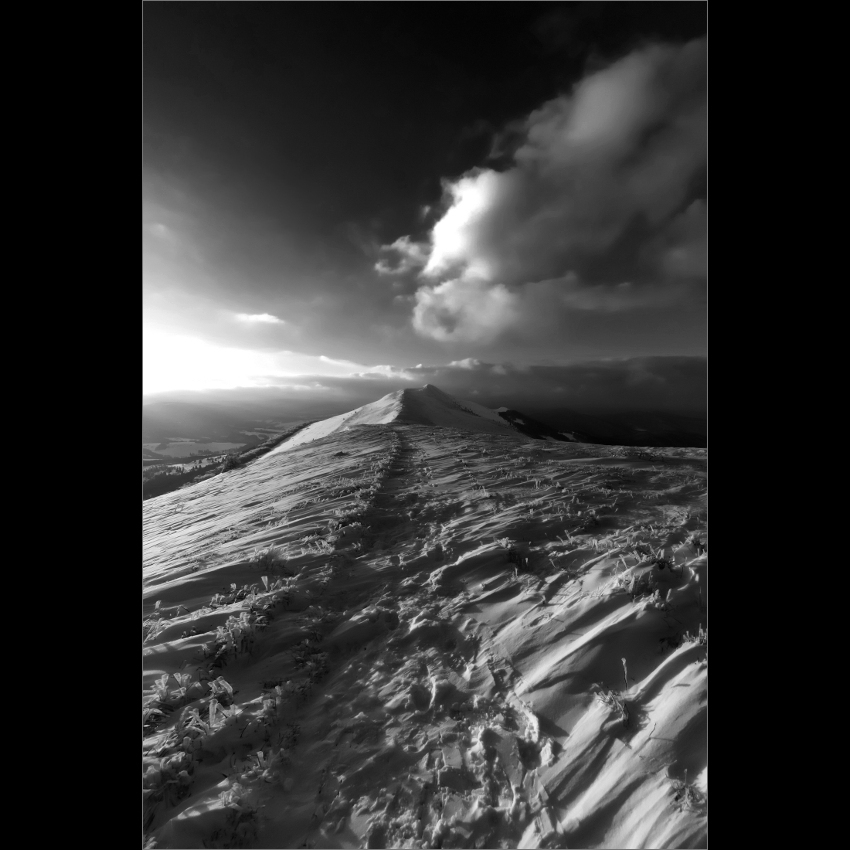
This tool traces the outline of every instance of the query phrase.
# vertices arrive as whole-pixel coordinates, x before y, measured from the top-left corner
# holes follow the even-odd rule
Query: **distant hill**
[[[142,442],[166,441],[172,438],[210,439],[223,439],[235,430],[240,430],[254,423],[246,421],[245,413],[238,410],[212,405],[168,401],[170,402],[155,402],[142,407]]]
[[[293,417],[289,420],[284,412],[278,419],[270,420],[268,411],[257,411],[242,407],[174,401],[151,402],[142,407],[142,443],[165,442],[177,438],[205,441],[244,442],[243,434],[256,429],[261,430],[273,427],[278,430],[283,429],[299,420]]]
[[[707,421],[705,417],[695,417],[655,411],[609,413],[592,415],[565,408],[551,409],[535,409],[531,412],[557,430],[574,433],[579,441],[613,445],[691,447],[707,447]]]
[[[527,436],[536,439],[563,441],[586,442],[583,436],[575,431],[559,430],[532,417],[519,411],[499,407],[496,412],[517,430]]]

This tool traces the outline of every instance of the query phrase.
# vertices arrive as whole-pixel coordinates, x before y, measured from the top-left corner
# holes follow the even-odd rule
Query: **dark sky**
[[[473,383],[526,367],[564,368],[592,362],[664,362],[664,357],[702,357],[705,346],[706,5],[700,2],[540,3],[144,2],[143,136],[145,391],[236,386],[289,386],[328,397],[330,381],[371,374],[395,383],[418,380],[413,367],[444,369]]]

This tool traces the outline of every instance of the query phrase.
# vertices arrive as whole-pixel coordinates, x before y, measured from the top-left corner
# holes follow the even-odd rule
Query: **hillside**
[[[707,811],[705,449],[643,450],[575,443],[534,442],[472,408],[457,410],[433,393],[418,393],[359,408],[325,434],[298,441],[311,427],[247,466],[144,503],[143,697],[146,843],[148,847],[705,847]],[[439,414],[454,422],[421,424]],[[460,429],[474,417],[476,430]]]
[[[460,401],[429,384],[422,388],[400,390],[389,394],[376,401],[349,412],[317,422],[301,431],[296,437],[281,444],[275,451],[287,451],[296,446],[362,425],[412,424],[427,425],[460,429],[470,432],[502,436],[511,435],[518,439],[526,437],[542,438],[538,432],[545,427],[536,422],[531,429],[526,427],[520,414],[515,411],[508,411],[503,414],[470,401]],[[568,438],[546,428],[548,438],[567,441]]]

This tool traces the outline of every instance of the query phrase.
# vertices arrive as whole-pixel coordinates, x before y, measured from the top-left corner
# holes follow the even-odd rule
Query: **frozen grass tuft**
[[[293,575],[294,571],[288,568],[288,560],[284,555],[274,544],[265,549],[256,549],[253,554],[251,559],[251,563],[264,573],[271,574]]]
[[[671,791],[673,795],[673,801],[676,808],[680,811],[686,811],[703,812],[706,804],[706,799],[696,786],[687,782],[687,771],[684,780],[673,780]]]
[[[628,706],[621,693],[612,689],[610,690],[598,683],[593,686],[600,689],[596,696],[599,700],[619,713],[624,726],[627,727],[629,722],[629,711]]]

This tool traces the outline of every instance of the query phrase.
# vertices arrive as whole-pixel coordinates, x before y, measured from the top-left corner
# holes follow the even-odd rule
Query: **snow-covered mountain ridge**
[[[434,385],[428,384],[421,388],[399,390],[349,412],[314,423],[277,447],[274,452],[286,451],[295,447],[359,425],[409,424],[445,427],[468,431],[501,435],[514,434],[519,437],[565,441],[569,438],[528,417],[503,407],[496,411],[470,401],[461,401],[442,391]]]

